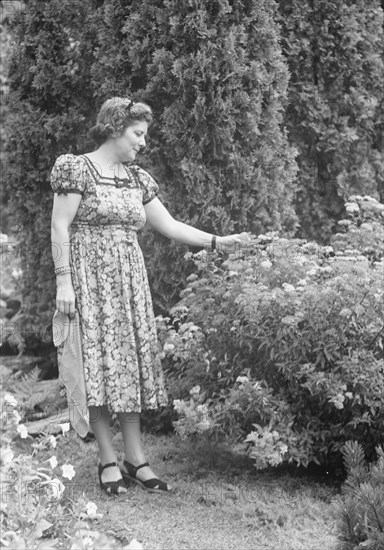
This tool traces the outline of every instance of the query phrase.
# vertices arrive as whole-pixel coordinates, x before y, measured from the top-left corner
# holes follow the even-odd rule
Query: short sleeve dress
[[[52,169],[50,181],[52,190],[59,194],[77,193],[82,196],[76,215],[69,229],[70,263],[72,270],[72,281],[76,297],[76,307],[79,313],[82,344],[83,364],[88,406],[107,406],[113,417],[118,412],[140,412],[147,409],[155,409],[169,404],[160,355],[161,347],[158,341],[152,300],[143,255],[137,239],[137,232],[144,227],[146,220],[144,205],[158,195],[159,187],[150,174],[136,165],[125,165],[126,175],[123,179],[102,177],[96,165],[85,155],[64,154],[58,157]]]

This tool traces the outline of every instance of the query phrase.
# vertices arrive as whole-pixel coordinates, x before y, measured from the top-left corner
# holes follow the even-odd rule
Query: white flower
[[[373,227],[371,223],[369,223],[365,222],[361,224],[360,228],[363,229],[370,231],[373,231]]]
[[[345,398],[343,394],[340,393],[330,400],[334,405],[337,409],[342,409],[344,408],[344,404]]]
[[[64,464],[63,466],[62,464],[63,477],[64,477],[71,480],[75,475],[75,471],[73,466],[69,464]]]
[[[360,211],[360,210],[359,206],[355,203],[346,203],[345,208],[346,206],[346,211],[349,213],[359,213]]]
[[[51,435],[49,441],[50,444],[54,449],[57,445],[56,437],[53,435]]]
[[[11,273],[12,277],[16,279],[18,279],[22,276],[23,272],[21,269],[18,269],[14,268]]]
[[[292,326],[297,324],[297,319],[296,317],[291,315],[287,315],[282,318],[281,321],[283,324]]]
[[[67,423],[57,424],[61,427],[62,431],[63,434],[68,431],[70,430],[70,424],[69,422]]]
[[[171,351],[175,349],[175,348],[174,344],[168,343],[167,342],[164,346],[164,351]]]
[[[236,380],[236,382],[240,383],[241,384],[248,382],[249,382],[249,380],[247,376],[238,376]]]
[[[19,424],[17,428],[17,432],[19,432],[21,438],[27,438],[28,436],[28,431],[27,427],[23,424]]]
[[[0,453],[1,463],[4,465],[11,463],[14,457],[14,454],[11,448],[9,447],[5,448],[0,448]]]
[[[87,536],[83,538],[82,539],[82,548],[87,549],[92,549],[93,547],[93,541],[91,537]]]
[[[124,547],[124,550],[143,550],[143,546],[138,540],[134,538],[128,545]]]
[[[269,269],[272,267],[272,262],[268,260],[265,260],[261,262],[260,265],[262,268]]]
[[[199,394],[200,390],[201,389],[199,385],[194,386],[191,390],[189,391],[190,395],[194,396],[195,395],[197,396]]]
[[[193,256],[202,260],[204,259],[205,260],[207,256],[207,251],[204,249],[201,250],[195,253],[193,253]]]
[[[287,283],[283,283],[282,286],[285,292],[291,292],[295,291],[295,287],[292,285]]]
[[[88,516],[95,516],[97,511],[97,505],[93,502],[89,501],[86,506],[86,511]]]
[[[49,462],[52,469],[53,469],[57,466],[58,462],[56,456],[54,455],[49,459],[46,461]]]
[[[16,407],[18,404],[15,398],[12,394],[6,393],[3,398],[3,402],[11,404],[14,407]]]
[[[209,429],[211,424],[210,423],[209,419],[205,419],[200,422],[199,422],[198,426],[201,430],[205,430]]]
[[[173,400],[173,405],[176,411],[180,412],[183,408],[183,404],[180,399],[177,399]]]

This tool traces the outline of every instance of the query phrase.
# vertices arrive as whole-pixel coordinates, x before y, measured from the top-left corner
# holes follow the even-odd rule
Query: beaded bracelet
[[[60,274],[58,275],[65,273],[72,272],[72,270],[70,266],[69,265],[67,266],[62,266],[55,268],[55,274]]]

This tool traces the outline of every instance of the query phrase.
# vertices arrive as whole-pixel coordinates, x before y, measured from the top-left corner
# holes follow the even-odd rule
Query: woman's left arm
[[[212,240],[213,234],[205,232],[175,219],[173,217],[159,199],[156,197],[144,205],[147,221],[151,227],[166,237],[183,243],[188,245],[210,249]],[[248,241],[248,235],[244,233],[242,234],[235,234],[227,236],[216,236],[216,246],[218,250],[222,250],[226,252],[235,252],[239,249],[245,237]]]

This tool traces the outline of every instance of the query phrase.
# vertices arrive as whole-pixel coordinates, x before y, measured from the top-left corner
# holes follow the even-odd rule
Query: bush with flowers
[[[173,422],[175,430],[183,440],[187,439],[190,434],[201,434],[213,427],[213,423],[210,417],[209,417],[207,404],[199,403],[200,393],[200,386],[195,386],[190,391],[191,396],[189,401],[174,399],[173,405],[179,416],[178,420]]]
[[[88,499],[84,493],[74,500],[67,495],[65,480],[72,480],[76,473],[72,464],[64,463],[60,465],[54,453],[48,460],[41,461],[42,454],[56,447],[58,438],[53,435],[44,434],[37,439],[32,439],[27,428],[22,422],[22,412],[17,401],[11,393],[1,390],[2,405],[1,416],[0,491],[0,520],[1,526],[0,547],[15,550],[50,550],[63,547],[63,541],[70,550],[85,549],[116,549],[122,546],[111,537],[92,528],[103,515],[98,513],[96,504]],[[14,453],[18,438],[31,440],[31,453]],[[123,546],[127,550],[138,550],[143,546],[134,538],[128,546]],[[61,425],[64,438],[70,427],[69,422]]]
[[[350,197],[347,206],[348,223],[340,222],[342,232],[335,235],[331,246],[322,246],[300,239],[284,239],[275,232],[252,237],[249,244],[225,259],[220,253],[209,253],[203,250],[192,256],[197,268],[177,305],[170,312],[173,317],[178,315],[181,323],[178,330],[165,318],[158,317],[159,335],[163,344],[164,366],[173,399],[188,398],[188,389],[197,384],[202,388],[202,398],[218,431],[243,439],[248,433],[253,447],[257,449],[257,465],[276,463],[277,458],[306,466],[312,462],[329,466],[342,465],[341,448],[351,438],[361,443],[369,457],[384,435],[384,293],[383,289],[384,251],[384,206],[370,197]],[[238,385],[237,378],[245,375],[250,382]]]

